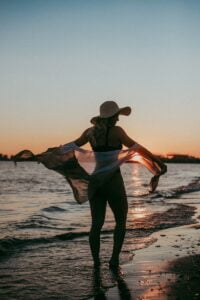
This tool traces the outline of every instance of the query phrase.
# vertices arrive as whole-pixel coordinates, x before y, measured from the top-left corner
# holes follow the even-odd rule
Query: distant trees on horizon
[[[168,154],[166,157],[162,156],[158,156],[163,162],[168,163],[200,163],[200,158],[195,157],[184,154]]]
[[[13,161],[14,155],[12,155],[9,157],[6,153],[5,155],[1,153],[0,154],[0,161]],[[31,157],[32,158],[26,159],[21,159],[17,161],[36,161],[36,159]]]
[[[11,159],[7,156],[9,155],[4,155],[0,153],[0,161],[8,161]]]

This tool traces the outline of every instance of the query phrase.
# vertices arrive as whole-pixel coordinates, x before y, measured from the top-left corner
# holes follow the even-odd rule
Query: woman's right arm
[[[126,133],[121,127],[117,127],[121,143],[125,146],[129,148],[137,144],[137,142],[130,138]],[[140,145],[139,144],[141,153],[148,156],[149,157],[161,167],[162,173],[163,175],[167,170],[166,165],[157,157],[155,156],[149,151],[144,147]]]
[[[119,137],[120,143],[128,148],[129,148],[135,145],[136,144],[137,144],[134,140],[130,138],[122,128],[118,126],[116,126],[118,131],[118,135]]]

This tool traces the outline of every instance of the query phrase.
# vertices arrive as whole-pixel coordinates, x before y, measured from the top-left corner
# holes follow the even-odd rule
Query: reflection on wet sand
[[[147,217],[148,213],[148,212],[146,207],[141,205],[142,206],[139,206],[132,208],[129,209],[129,213],[131,216],[131,217],[134,221],[134,222],[138,219]]]
[[[127,285],[125,280],[124,280],[122,271],[119,269],[110,269],[110,273],[113,280],[115,282],[118,289],[118,295],[116,295],[116,299],[119,298],[119,299],[128,300],[132,299],[131,297],[131,293]],[[101,269],[99,268],[96,269],[94,269],[93,276],[93,284],[94,298],[95,300],[104,299],[108,299],[105,293],[107,292],[103,286],[102,281]]]
[[[200,251],[199,247],[200,243],[199,232],[193,225],[186,225],[175,228],[170,228],[153,234],[153,237],[157,239],[156,242],[147,248],[138,251],[134,257],[133,262],[124,266],[126,273],[126,283],[129,287],[129,292],[132,295],[127,299],[154,300],[171,300],[182,299],[186,300],[195,299],[199,299],[200,291],[199,283],[200,275]],[[106,295],[108,300],[113,299],[119,299],[116,296],[116,287],[108,291]]]

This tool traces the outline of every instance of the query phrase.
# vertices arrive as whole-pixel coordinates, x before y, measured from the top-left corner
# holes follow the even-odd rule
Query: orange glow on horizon
[[[1,138],[1,145],[0,152],[1,154],[10,156],[15,154],[22,150],[26,149],[30,150],[34,153],[39,153],[44,151],[48,148],[58,146],[72,141],[79,137],[82,131],[77,129],[72,131],[66,135],[66,134],[58,130],[58,132],[42,133],[37,133],[37,134],[33,131],[29,134],[24,132],[23,135],[18,133],[8,136],[5,132]],[[155,155],[159,155],[167,157],[169,153],[181,154],[185,154],[191,156],[200,157],[200,151],[197,144],[191,143],[190,144],[185,141],[176,142],[174,144],[169,141],[165,140],[165,145],[163,142],[163,137],[156,136],[152,134],[153,139],[147,136],[146,138],[143,134],[142,140],[136,136],[135,140],[146,148]],[[91,149],[89,144],[87,144],[82,147],[86,149]],[[129,130],[129,135],[134,137],[134,134],[132,135]],[[137,160],[137,157],[135,156],[134,160]]]

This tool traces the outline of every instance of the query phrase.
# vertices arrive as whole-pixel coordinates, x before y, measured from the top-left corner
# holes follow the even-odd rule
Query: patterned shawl
[[[103,152],[95,152],[90,150],[86,150],[79,147],[73,142],[54,148],[49,148],[43,153],[34,155],[30,150],[24,150],[15,155],[13,159],[15,162],[17,161],[34,157],[37,161],[42,163],[44,166],[61,174],[65,177],[72,189],[75,200],[80,204],[88,200],[88,184],[92,181],[93,185],[97,188],[106,182],[122,164],[128,161],[136,162],[144,166],[153,174],[157,181],[151,179],[150,186],[152,191],[154,191],[158,183],[159,176],[162,175],[161,167],[149,156],[146,153],[141,145],[137,144],[125,150],[119,150]]]

